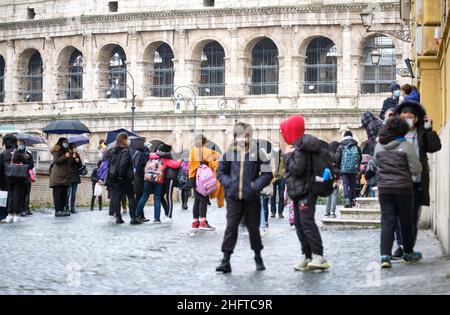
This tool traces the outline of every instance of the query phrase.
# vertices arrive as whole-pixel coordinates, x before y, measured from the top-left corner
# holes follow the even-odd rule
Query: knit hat
[[[392,85],[391,83],[390,90],[392,93],[397,90],[400,90],[401,88],[399,84],[395,83],[393,83]]]

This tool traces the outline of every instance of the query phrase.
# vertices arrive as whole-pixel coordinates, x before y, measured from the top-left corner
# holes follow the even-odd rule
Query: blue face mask
[[[69,146],[68,143],[63,143],[63,147],[66,149],[68,149]]]
[[[399,98],[401,93],[400,94],[400,90],[397,90],[393,92],[393,94],[395,98]]]
[[[25,151],[25,145],[19,145],[18,148],[20,151]]]

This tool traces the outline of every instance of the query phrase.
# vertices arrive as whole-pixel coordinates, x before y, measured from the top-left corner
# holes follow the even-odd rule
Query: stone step
[[[338,209],[341,215],[340,219],[362,219],[375,220],[379,220],[381,216],[381,214],[380,209],[360,208],[341,208],[339,209]]]
[[[354,219],[336,218],[334,219],[330,218],[322,219],[322,228],[325,229],[331,228],[346,229],[362,229],[375,228],[379,228],[381,223],[380,220],[360,219]]]
[[[359,208],[370,209],[374,209],[379,208],[379,202],[378,198],[374,197],[369,197],[365,198],[357,198],[355,199],[356,203],[356,207]]]

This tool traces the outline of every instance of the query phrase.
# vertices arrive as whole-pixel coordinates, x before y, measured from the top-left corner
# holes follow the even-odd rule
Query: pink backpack
[[[35,168],[31,169],[30,168],[29,173],[30,179],[32,183],[36,182],[37,178],[37,176]]]
[[[214,192],[217,188],[217,184],[218,182],[212,169],[205,165],[199,165],[201,166],[197,169],[196,176],[196,191],[200,194],[204,196],[207,196]]]

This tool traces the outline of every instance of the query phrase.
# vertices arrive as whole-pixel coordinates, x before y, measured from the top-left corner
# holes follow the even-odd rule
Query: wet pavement
[[[263,235],[263,256],[267,271],[256,272],[247,232],[241,229],[235,254],[232,257],[233,274],[216,274],[215,269],[222,257],[220,249],[225,227],[225,208],[219,209],[213,205],[209,212],[209,222],[218,228],[213,232],[190,233],[192,211],[183,211],[179,204],[175,205],[173,224],[156,225],[149,223],[137,226],[126,224],[118,226],[107,222],[107,211],[84,211],[66,218],[56,218],[50,213],[37,213],[20,224],[0,224],[0,259],[3,270],[0,275],[0,294],[221,294],[450,294],[450,260],[444,257],[441,247],[431,231],[420,231],[417,248],[424,253],[424,260],[418,265],[408,265],[398,262],[389,270],[379,270],[379,230],[327,230],[322,232],[326,257],[331,265],[331,270],[317,274],[310,272],[296,272],[291,268],[301,257],[300,247],[295,232],[290,227],[286,218],[271,218],[269,232]],[[323,214],[323,207],[318,207],[318,222]],[[147,217],[151,217],[151,211],[147,208]]]

